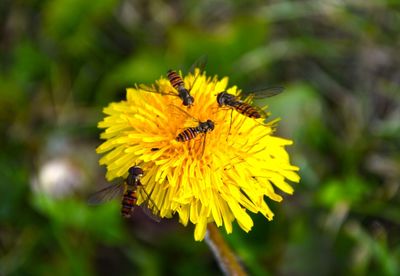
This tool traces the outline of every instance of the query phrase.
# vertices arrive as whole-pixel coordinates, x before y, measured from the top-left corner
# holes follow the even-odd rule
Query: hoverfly
[[[250,104],[249,101],[253,99],[258,99],[262,98],[271,97],[279,94],[283,91],[283,87],[275,86],[277,87],[270,87],[263,89],[250,93],[245,102],[238,97],[234,95],[230,94],[225,91],[221,92],[217,94],[217,102],[220,107],[226,106],[232,109],[235,109],[239,113],[247,117],[256,119],[261,118],[267,118],[269,115],[260,108]]]
[[[209,120],[203,122],[195,118],[185,111],[180,108],[176,106],[173,106],[176,108],[186,115],[186,116],[191,118],[199,124],[196,126],[184,128],[182,132],[179,133],[175,139],[176,141],[181,142],[186,142],[195,139],[198,135],[203,134],[204,136],[202,143],[202,154],[204,153],[206,138],[207,133],[213,131],[215,126],[214,122],[212,120],[208,119]]]
[[[214,128],[214,122],[208,119],[207,121],[203,122],[199,121],[198,125],[194,127],[190,127],[186,128],[180,133],[178,135],[176,138],[176,141],[181,142],[185,142],[191,140],[195,138],[201,133],[205,134],[208,132],[212,131]]]
[[[122,197],[121,206],[121,215],[125,218],[130,218],[132,215],[134,210],[137,205],[137,192],[140,190],[145,196],[145,200],[140,205],[145,214],[154,220],[158,222],[160,221],[159,213],[158,209],[145,190],[140,180],[143,174],[143,169],[138,166],[131,166],[128,171],[128,176],[123,183],[115,185],[110,185],[96,192],[89,197],[88,202],[93,205],[103,203],[112,199],[116,197]]]
[[[167,71],[167,76],[169,80],[175,91],[171,92],[163,92],[158,88],[152,87],[148,87],[143,85],[139,85],[139,88],[145,91],[164,95],[175,96],[179,97],[181,99],[184,106],[189,106],[193,105],[194,99],[190,92],[196,82],[198,77],[204,69],[207,62],[207,56],[202,56],[192,65],[189,72],[194,73],[195,69],[199,67],[200,71],[196,76],[190,88],[186,88],[182,76],[177,73],[176,71],[171,69]]]

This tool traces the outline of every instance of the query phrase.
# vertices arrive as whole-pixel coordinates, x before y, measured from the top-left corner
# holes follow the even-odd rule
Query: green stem
[[[205,240],[207,244],[213,253],[218,263],[225,275],[243,276],[247,275],[247,274],[239,263],[234,253],[227,244],[217,228],[214,223],[209,223],[207,226],[207,232]]]

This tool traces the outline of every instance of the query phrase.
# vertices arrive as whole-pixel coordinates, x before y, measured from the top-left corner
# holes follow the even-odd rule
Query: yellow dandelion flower
[[[168,218],[177,213],[180,221],[185,227],[189,222],[195,225],[194,238],[198,241],[204,239],[207,224],[213,222],[219,227],[224,225],[227,233],[232,233],[232,223],[235,219],[242,229],[247,232],[253,227],[253,221],[247,211],[264,215],[268,220],[272,220],[273,214],[266,203],[264,196],[276,201],[281,201],[282,197],[275,192],[275,187],[290,195],[294,190],[286,181],[299,182],[298,167],[291,165],[285,147],[293,142],[273,135],[276,122],[263,123],[263,119],[252,119],[229,109],[219,107],[215,97],[218,93],[225,90],[231,94],[239,96],[240,92],[235,85],[227,89],[228,78],[208,77],[198,70],[193,74],[188,75],[183,79],[187,87],[192,87],[190,93],[194,98],[194,104],[189,107],[183,107],[181,98],[167,95],[174,89],[166,78],[159,79],[155,84],[163,94],[151,93],[142,87],[128,88],[126,101],[111,104],[103,110],[107,116],[97,126],[106,130],[100,136],[106,141],[97,148],[97,153],[106,153],[100,160],[100,164],[107,166],[107,179],[111,180],[118,177],[126,177],[129,168],[139,163],[144,172],[142,179],[143,188],[157,207],[161,218]],[[189,127],[196,127],[199,123],[211,120],[215,125],[214,129],[206,134],[200,133],[195,138],[185,142],[176,141],[177,136]],[[138,193],[138,204],[146,200]]]

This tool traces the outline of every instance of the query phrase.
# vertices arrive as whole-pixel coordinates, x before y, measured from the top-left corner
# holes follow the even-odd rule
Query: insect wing
[[[208,60],[207,55],[202,55],[201,57],[196,60],[190,68],[189,72],[193,74],[195,73],[195,69],[197,68],[200,70],[198,74],[195,77],[194,82],[193,80],[191,87],[188,89],[190,93],[190,91],[194,86],[198,78],[201,74],[203,72]]]
[[[158,215],[154,214],[154,212],[153,211],[149,209],[149,207],[145,205],[141,205],[141,207],[143,211],[148,217],[157,222],[160,222],[161,220],[161,219]],[[155,211],[159,213],[159,210],[158,209]]]
[[[153,86],[150,87],[146,85],[141,84],[138,86],[136,86],[137,88],[147,92],[160,94],[162,95],[175,96],[179,96],[178,93],[174,92],[165,92],[159,91],[159,89]]]
[[[272,87],[268,87],[255,90],[246,92],[247,95],[251,95],[253,99],[259,99],[271,97],[279,94],[283,92],[284,88],[281,86],[270,86]]]
[[[202,55],[193,63],[189,70],[189,72],[193,74],[195,73],[195,69],[198,68],[200,69],[200,72],[204,71],[204,69],[206,65],[208,60],[208,56],[206,55]]]
[[[145,214],[152,219],[157,222],[160,222],[161,219],[159,215],[160,213],[160,211],[154,202],[150,197],[150,196],[143,187],[142,185],[140,191],[140,192],[144,200],[140,205],[140,206]]]
[[[170,106],[174,108],[181,113],[183,113],[186,117],[190,118],[196,122],[197,122],[198,124],[199,120],[191,115],[187,112],[181,108],[175,105],[171,104]]]
[[[115,185],[110,185],[90,195],[87,201],[89,205],[97,205],[111,200],[117,197],[121,198],[124,191],[124,185],[122,184],[117,184]]]

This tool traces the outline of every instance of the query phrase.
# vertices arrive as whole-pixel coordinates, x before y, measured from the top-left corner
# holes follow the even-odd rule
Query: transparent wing
[[[284,88],[281,86],[270,86],[272,87],[267,87],[250,91],[246,91],[245,95],[250,95],[254,98],[252,99],[259,99],[271,97],[279,94],[283,92]]]
[[[150,196],[146,191],[142,185],[140,191],[140,192],[144,200],[140,205],[140,206],[145,214],[152,219],[157,222],[160,222],[161,218],[160,215],[160,211],[159,209],[154,202],[150,197]]]
[[[122,196],[124,189],[124,185],[122,184],[117,184],[115,185],[110,185],[90,195],[87,201],[89,205],[97,205],[108,201],[117,197],[122,197]]]
[[[205,67],[207,63],[208,58],[207,55],[203,55],[195,61],[191,67],[189,72],[193,74],[195,73],[195,69],[198,68],[200,69],[199,73],[196,75],[194,80],[191,85],[192,86],[188,89],[190,93],[190,91],[194,86],[198,78],[204,70]]]
[[[181,108],[175,105],[171,104],[170,106],[172,107],[181,113],[185,114],[186,117],[187,115],[187,117],[192,119],[196,122],[200,122],[199,121],[198,119],[194,117],[190,114]]]
[[[154,86],[149,86],[142,84],[139,85],[136,85],[136,87],[147,92],[161,94],[161,95],[176,96],[180,97],[179,96],[177,92],[165,92],[159,91],[159,89]]]
[[[145,205],[141,205],[141,207],[143,211],[148,217],[157,222],[160,222],[161,221],[161,217],[160,216],[155,214],[153,210],[149,209],[149,207]],[[157,208],[156,212],[160,213],[160,212]]]
[[[198,68],[200,69],[200,72],[204,71],[204,69],[206,65],[208,60],[208,56],[206,55],[202,55],[193,63],[189,70],[189,72],[193,74],[195,73],[195,69]]]

